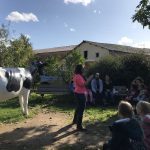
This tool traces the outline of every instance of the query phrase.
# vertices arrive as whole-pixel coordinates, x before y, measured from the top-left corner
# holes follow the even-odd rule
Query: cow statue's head
[[[33,74],[37,73],[41,76],[42,75],[44,75],[44,68],[47,64],[47,63],[39,61],[35,61],[31,63],[30,68],[31,69],[29,69],[32,75],[35,75]]]

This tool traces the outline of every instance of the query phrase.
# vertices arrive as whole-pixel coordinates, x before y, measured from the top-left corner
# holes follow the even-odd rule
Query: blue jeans
[[[75,93],[76,101],[76,105],[77,103],[74,115],[73,123],[76,123],[77,124],[77,128],[82,128],[82,124],[83,114],[85,107],[86,99],[84,94],[81,94]]]

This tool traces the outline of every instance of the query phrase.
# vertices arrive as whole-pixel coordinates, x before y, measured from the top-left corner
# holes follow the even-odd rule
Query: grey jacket
[[[97,85],[95,77],[93,80],[92,78],[91,84],[91,88],[94,93],[96,93],[98,90],[100,94],[101,92],[102,94],[103,88],[103,82],[100,78],[99,81],[99,89],[97,89]]]

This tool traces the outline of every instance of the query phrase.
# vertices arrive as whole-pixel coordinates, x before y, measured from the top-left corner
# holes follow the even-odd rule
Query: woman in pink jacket
[[[81,65],[77,65],[75,69],[73,80],[75,87],[74,94],[75,92],[76,102],[77,104],[74,116],[73,123],[73,124],[77,124],[77,130],[79,131],[83,131],[87,130],[82,127],[82,123],[83,113],[85,108],[86,100],[85,94],[87,90],[86,85],[87,87],[87,85],[93,77],[93,75],[91,75],[86,81],[85,78],[83,76],[83,66]]]
[[[142,101],[138,102],[138,103],[136,107],[137,112],[140,116],[141,120],[141,124],[144,132],[144,140],[146,147],[147,145],[147,150],[150,150],[150,103],[145,101]]]

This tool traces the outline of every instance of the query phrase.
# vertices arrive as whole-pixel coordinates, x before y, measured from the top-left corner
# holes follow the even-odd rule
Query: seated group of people
[[[144,80],[140,77],[138,77],[134,79],[131,84],[129,92],[126,98],[127,102],[128,101],[133,105],[134,105],[140,101],[149,101],[150,94],[149,96],[149,91],[148,87],[144,84]]]
[[[116,121],[110,126],[109,127],[110,130],[112,135],[111,139],[103,145],[103,150],[150,150],[150,103],[145,101],[139,101],[136,106],[136,110],[139,116],[138,119],[134,116],[134,113],[132,105],[129,102],[125,101],[121,101],[118,107],[118,113],[120,117],[120,119]]]
[[[113,104],[113,85],[111,80],[109,76],[107,75],[106,74],[104,79],[103,81],[100,77],[100,74],[98,73],[97,72],[87,87],[87,91],[85,93],[86,101],[89,103],[94,104],[98,104],[103,105],[107,103],[108,104]],[[70,88],[73,92],[74,88],[73,82],[72,81]]]

